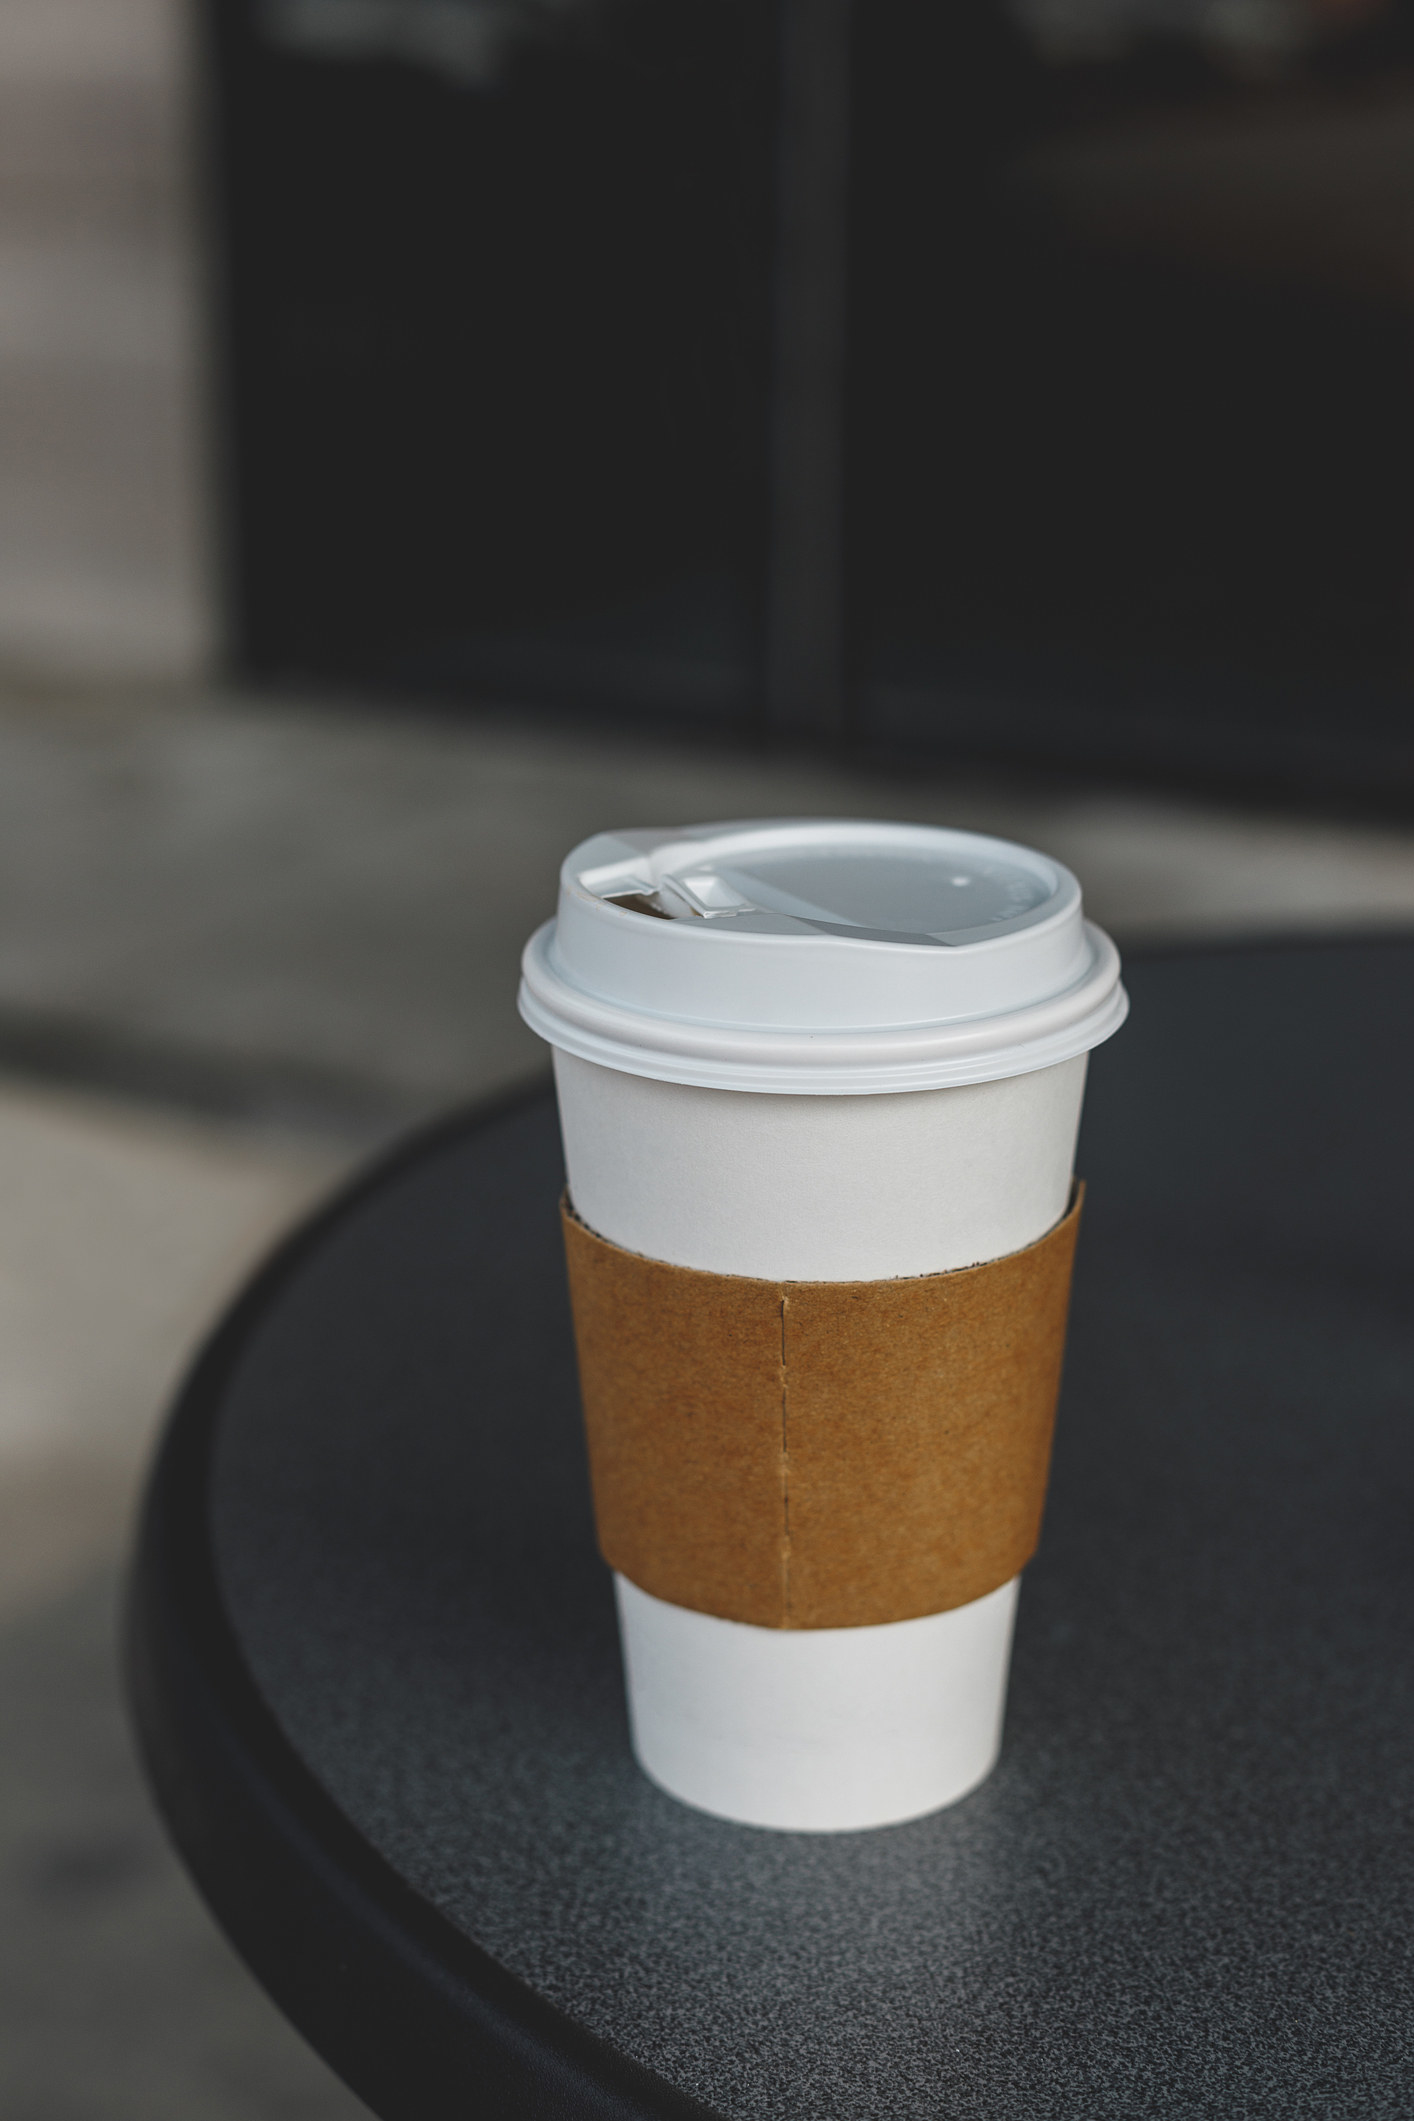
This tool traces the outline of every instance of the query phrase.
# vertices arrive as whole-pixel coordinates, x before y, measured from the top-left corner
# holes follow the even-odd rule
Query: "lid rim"
[[[519,1010],[527,1025],[559,1049],[622,1072],[691,1085],[782,1094],[876,1094],[1001,1079],[1076,1058],[1113,1035],[1129,1012],[1116,950],[1109,937],[1088,922],[1083,925],[1091,962],[1085,974],[1065,990],[1016,1009],[947,1021],[856,1029],[748,1027],[654,1016],[596,996],[568,979],[550,957],[553,919],[536,931],[525,948]]]

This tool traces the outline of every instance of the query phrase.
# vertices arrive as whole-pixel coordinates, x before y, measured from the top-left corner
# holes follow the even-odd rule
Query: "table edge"
[[[721,2117],[574,2020],[497,1962],[408,1884],[346,1818],[297,1753],[260,1694],[222,1601],[210,1531],[209,1484],[224,1396],[250,1338],[329,1235],[382,1189],[466,1136],[552,1098],[548,1081],[540,1081],[437,1122],[382,1158],[292,1233],[260,1268],[203,1346],[169,1416],[145,1493],[123,1615],[123,1663],[129,1710],[148,1783],[171,1839],[219,1925],[279,2008],[338,2075],[386,2121],[463,2121],[478,2112],[549,2121],[723,2121]]]

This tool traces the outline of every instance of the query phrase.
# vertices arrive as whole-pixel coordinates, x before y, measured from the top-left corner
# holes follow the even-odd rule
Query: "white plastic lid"
[[[998,1079],[1072,1059],[1112,1035],[1128,1013],[1117,952],[1107,936],[1083,920],[1079,885],[1068,869],[1032,849],[971,833],[889,823],[788,819],[601,834],[574,849],[562,867],[557,918],[536,931],[525,951],[519,1009],[532,1028],[564,1051],[624,1072],[707,1087],[794,1094],[884,1093]]]

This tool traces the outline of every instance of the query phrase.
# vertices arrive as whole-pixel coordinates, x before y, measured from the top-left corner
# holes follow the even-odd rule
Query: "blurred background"
[[[1038,842],[1078,870],[1092,909],[1130,951],[1414,925],[1414,7],[1409,0],[232,0],[228,0],[6,0],[0,11],[0,1728],[0,2110],[8,2121],[329,2121],[361,2110],[281,2022],[211,1928],[150,1818],[123,1726],[112,1649],[116,1585],[145,1453],[192,1348],[255,1257],[365,1158],[447,1106],[523,1081],[543,1058],[513,1012],[517,957],[570,844],[601,827],[758,813],[847,811],[960,823]]]

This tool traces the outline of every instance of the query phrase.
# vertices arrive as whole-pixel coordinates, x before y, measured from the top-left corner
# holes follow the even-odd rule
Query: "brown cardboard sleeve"
[[[941,1275],[851,1283],[775,1282],[679,1268],[620,1249],[589,1230],[564,1203],[563,1220],[599,1541],[609,1565],[655,1597],[719,1617],[786,1629],[868,1625],[937,1613],[972,1601],[1013,1578],[1035,1551],[1043,1509],[1082,1189],[1077,1188],[1066,1217],[1034,1245],[998,1260]]]

